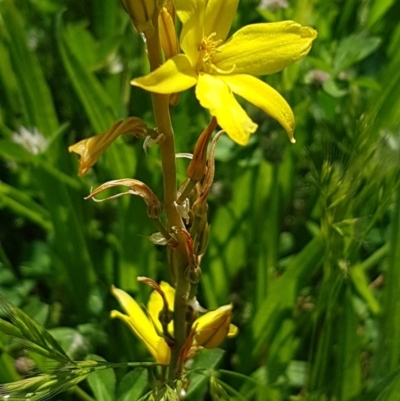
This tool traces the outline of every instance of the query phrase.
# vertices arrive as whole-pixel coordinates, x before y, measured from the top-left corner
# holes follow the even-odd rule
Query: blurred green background
[[[267,0],[261,1],[241,0],[233,29],[252,23],[291,19],[319,30],[319,35],[309,56],[280,73],[265,79],[284,95],[296,115],[296,145],[290,144],[282,128],[250,104],[244,107],[260,127],[247,147],[239,147],[223,136],[217,146],[216,180],[210,198],[211,235],[208,250],[202,262],[203,275],[198,298],[209,310],[231,301],[234,305],[234,322],[241,329],[238,338],[224,342],[226,353],[210,352],[210,365],[219,362],[220,371],[213,380],[214,395],[223,387],[233,400],[399,401],[400,397],[400,123],[400,2],[393,0]],[[146,216],[144,203],[131,196],[100,204],[83,200],[92,187],[109,180],[133,177],[146,183],[162,198],[161,171],[158,149],[152,147],[145,156],[140,139],[120,138],[111,146],[85,178],[77,178],[77,156],[68,153],[67,147],[81,139],[105,131],[117,120],[134,114],[153,126],[150,95],[128,85],[131,78],[148,72],[144,44],[117,0],[1,0],[0,5],[0,293],[51,331],[75,361],[94,353],[114,362],[151,360],[140,342],[119,322],[109,320],[109,311],[117,306],[109,291],[111,283],[131,293],[144,303],[150,291],[135,280],[141,274],[158,280],[169,279],[164,248],[156,248],[146,237],[156,231]],[[192,91],[184,92],[173,114],[178,152],[190,152],[209,117],[199,106]],[[23,378],[32,362],[22,347],[0,333],[0,383]],[[80,392],[57,395],[55,400],[119,400],[125,371],[117,371],[106,395],[84,383]],[[180,181],[184,180],[187,161],[178,161]],[[192,391],[191,400],[203,400],[203,391]]]

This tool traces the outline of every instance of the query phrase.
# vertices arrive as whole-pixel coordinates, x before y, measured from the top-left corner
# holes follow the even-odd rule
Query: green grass
[[[256,22],[290,19],[317,28],[319,35],[309,56],[279,74],[265,78],[289,101],[296,115],[296,145],[290,144],[281,128],[258,110],[245,106],[260,128],[245,149],[222,137],[216,150],[216,178],[209,204],[211,231],[208,249],[203,259],[199,300],[210,309],[231,301],[234,305],[234,323],[240,327],[238,338],[224,342],[225,355],[218,351],[202,354],[195,366],[217,370],[193,374],[190,400],[208,399],[203,390],[210,376],[213,398],[229,396],[233,400],[398,401],[400,388],[400,169],[400,53],[399,3],[392,0],[293,1],[288,9],[257,11],[257,1],[241,0],[235,28]],[[162,196],[160,158],[155,147],[145,157],[140,140],[122,138],[115,142],[86,177],[77,178],[77,158],[67,152],[68,146],[85,137],[104,132],[117,120],[136,114],[153,127],[150,96],[129,86],[129,79],[147,72],[144,45],[116,0],[94,0],[89,3],[70,0],[3,0],[0,4],[0,293],[52,332],[73,361],[95,353],[112,362],[151,360],[139,341],[118,322],[109,320],[109,312],[115,305],[109,290],[114,283],[145,303],[149,292],[135,280],[141,274],[159,280],[168,278],[165,249],[157,248],[146,238],[155,231],[140,200],[124,198],[100,204],[83,200],[91,188],[108,180],[133,177],[147,183],[157,195]],[[119,400],[138,398],[147,392],[145,370],[120,371],[82,383],[80,388],[54,399]],[[191,152],[209,116],[200,108],[191,90],[186,92],[173,112],[178,152]],[[20,380],[25,372],[16,370],[14,361],[26,356],[46,370],[46,363],[23,350],[23,346],[0,333],[0,383]],[[22,128],[36,129],[48,146],[35,153],[16,143],[14,133]],[[182,181],[187,162],[178,161]]]

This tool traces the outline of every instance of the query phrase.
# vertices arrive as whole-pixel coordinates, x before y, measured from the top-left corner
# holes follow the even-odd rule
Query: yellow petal
[[[160,42],[166,58],[167,59],[171,58],[179,53],[179,44],[173,19],[169,13],[166,7],[163,7],[160,12],[158,19],[159,23],[160,35]]]
[[[250,134],[255,132],[257,126],[249,117],[234,97],[227,84],[217,77],[206,74],[200,74],[196,88],[196,95],[202,106],[210,111],[211,115],[215,116],[219,124],[234,141],[245,146],[248,142]]]
[[[246,26],[238,31],[225,43],[219,47],[219,51],[214,58],[214,64],[220,69],[224,71],[229,71],[235,66],[234,73],[239,74],[262,75],[275,73],[281,70],[306,56],[310,50],[313,41],[317,36],[317,32],[313,29],[309,27],[304,27],[299,24],[292,21],[281,21],[283,22],[254,24]]]
[[[161,338],[158,335],[153,325],[135,300],[124,291],[112,286],[112,293],[116,298],[121,306],[127,314],[127,316],[115,310],[111,312],[111,318],[118,318],[124,321],[132,330],[144,343],[154,357],[157,358],[157,352],[158,344]]]
[[[117,318],[123,321],[145,345],[148,350],[152,355],[156,361],[162,364],[168,364],[170,357],[170,349],[166,342],[163,338],[158,336],[154,338],[151,338],[147,335],[150,333],[144,333],[143,330],[140,330],[140,324],[128,316],[123,314],[119,311],[113,310],[110,315],[111,318]]]
[[[158,330],[162,333],[162,328],[161,324],[159,320],[159,312],[164,308],[162,297],[156,292],[158,291],[153,291],[150,296],[149,301],[147,305],[147,309],[153,321],[156,325]],[[169,309],[173,311],[174,307],[174,301],[175,289],[166,282],[162,281],[159,285],[164,293],[168,303]],[[173,322],[171,322],[168,327],[170,333],[173,333]]]
[[[203,37],[203,27],[204,15],[206,4],[206,0],[175,0],[175,6],[177,14],[182,24],[182,29],[180,39],[181,48],[191,61],[193,65],[195,65],[199,54],[198,49]]]
[[[209,0],[207,4],[204,21],[204,35],[208,37],[211,33],[215,32],[216,34],[214,38],[216,40],[225,40],[228,35],[230,29],[236,13],[239,0]]]
[[[195,321],[194,325],[196,329],[195,341],[197,346],[202,346],[206,348],[214,348],[220,345],[230,332],[230,323],[231,319],[232,305],[225,305],[213,311],[206,313]]]
[[[157,355],[155,358],[157,362],[164,365],[168,365],[170,360],[170,354],[171,350],[170,348],[164,339],[160,337],[160,339],[157,348]]]
[[[173,311],[174,310],[175,290],[170,284],[164,281],[161,281],[160,285],[165,295],[169,305],[169,309]]]
[[[162,65],[151,73],[143,77],[136,78],[131,81],[132,85],[137,86],[148,91],[163,94],[170,94],[183,91],[195,85],[197,80],[196,74],[187,56],[180,54],[168,60]]]
[[[222,76],[222,75],[218,77],[225,82],[235,94],[237,94],[258,107],[273,118],[280,123],[287,133],[291,142],[295,142],[293,137],[294,125],[294,116],[292,110],[286,101],[277,91],[267,84],[260,80],[250,75],[240,75]]]
[[[238,334],[239,330],[238,327],[232,324],[230,324],[229,331],[227,337],[230,338],[234,337]]]

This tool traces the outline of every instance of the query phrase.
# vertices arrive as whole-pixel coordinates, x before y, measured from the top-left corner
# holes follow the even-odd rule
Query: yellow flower
[[[221,307],[213,311],[207,313],[203,315],[195,321],[194,325],[196,332],[194,339],[197,346],[201,346],[205,348],[216,348],[223,342],[226,337],[233,337],[237,335],[239,329],[234,325],[230,324],[231,318],[232,304]]]
[[[293,142],[294,119],[292,110],[280,94],[267,84],[253,76],[271,74],[279,71],[301,59],[310,51],[312,42],[318,33],[310,27],[304,27],[292,21],[286,21],[274,23],[262,23],[245,26],[226,40],[236,11],[239,0],[176,0],[175,5],[178,16],[182,23],[180,43],[184,54],[179,54],[169,59],[160,67],[144,77],[133,79],[130,83],[149,91],[164,94],[179,92],[196,85],[196,95],[201,105],[209,110],[211,114],[217,118],[218,123],[234,141],[243,145],[247,144],[250,134],[256,131],[257,126],[249,117],[234,97],[234,93],[254,104],[281,124]]]
[[[218,347],[226,337],[234,337],[238,332],[238,328],[234,325],[230,323],[232,312],[232,304],[220,307],[215,310],[206,313],[197,319],[193,323],[196,333],[194,337],[194,346],[198,347],[213,348]],[[152,291],[148,305],[148,310],[150,315],[155,322],[159,331],[163,330],[159,321],[158,316],[163,307],[163,303],[162,299],[156,291]],[[175,289],[166,282],[161,282],[160,286],[166,297],[170,309],[173,310],[174,303]],[[169,325],[169,332],[173,334],[173,324],[172,321]]]
[[[118,318],[122,320],[126,323],[139,339],[141,339],[149,351],[158,363],[167,365],[169,363],[170,355],[170,349],[163,337],[161,337],[155,328],[154,323],[157,324],[158,320],[158,316],[152,322],[143,311],[136,301],[125,292],[113,286],[112,287],[112,293],[117,299],[121,306],[127,314],[127,315],[115,310],[111,311],[111,318]]]
[[[149,317],[145,314],[136,301],[125,292],[112,286],[112,292],[126,313],[126,314],[113,310],[110,317],[122,319],[131,329],[144,343],[157,362],[168,365],[170,357],[170,349],[166,341],[162,336],[163,329],[159,317],[159,313],[163,310],[164,306],[163,300],[159,293],[152,291],[147,307]],[[219,346],[226,337],[232,337],[236,335],[238,331],[236,326],[230,324],[231,318],[232,305],[225,305],[213,311],[206,313],[195,321],[193,325],[195,332],[193,346],[196,350],[198,347],[213,348]],[[161,282],[160,287],[165,296],[170,309],[173,309],[174,302],[175,290],[167,282]],[[168,324],[168,330],[171,335],[173,334],[173,322]]]

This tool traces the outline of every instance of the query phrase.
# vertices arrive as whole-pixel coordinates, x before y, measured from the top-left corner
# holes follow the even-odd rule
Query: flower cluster
[[[256,24],[245,26],[226,40],[236,12],[239,0],[176,0],[175,3],[178,16],[182,23],[180,45],[183,52],[169,59],[160,67],[146,76],[133,79],[131,83],[148,91],[164,94],[172,94],[196,86],[196,95],[201,105],[217,118],[218,123],[235,142],[242,145],[247,144],[250,134],[255,132],[257,126],[249,117],[234,97],[234,93],[254,104],[281,124],[293,143],[294,118],[291,108],[280,94],[266,83],[254,77],[278,72],[302,58],[310,51],[312,43],[318,34],[314,29],[289,21]]]
[[[173,322],[169,323],[168,328],[168,333],[163,333],[163,329],[160,320],[160,314],[164,308],[163,298],[158,291],[152,291],[147,307],[148,316],[146,315],[137,302],[124,291],[112,286],[112,292],[125,312],[125,314],[115,310],[111,312],[111,318],[118,318],[125,322],[140,340],[141,339],[157,362],[167,365],[170,359],[170,348],[168,343],[168,339],[172,338],[174,329]],[[226,337],[234,337],[237,333],[237,327],[230,323],[231,319],[232,305],[225,305],[213,311],[207,312],[196,320],[193,324],[193,334],[188,355],[193,356],[197,350],[202,347],[207,348],[214,348],[219,346]],[[159,290],[163,293],[166,304],[173,308],[175,293],[175,289],[165,282],[161,282]],[[165,336],[169,334],[169,338]]]
[[[170,270],[172,286],[162,281],[160,285],[150,278],[138,278],[154,288],[145,312],[133,298],[121,289],[112,286],[112,291],[125,313],[115,310],[111,311],[111,317],[122,319],[145,345],[156,361],[163,365],[169,365],[174,378],[179,378],[184,368],[184,363],[201,349],[218,347],[226,338],[236,336],[238,329],[231,322],[233,305],[226,305],[209,312],[200,307],[196,299],[197,286],[202,274],[200,263],[208,242],[209,232],[207,199],[214,179],[214,151],[218,139],[224,132],[239,145],[246,145],[257,127],[236,99],[235,94],[252,103],[278,122],[287,133],[291,142],[295,142],[293,135],[295,123],[292,110],[284,98],[273,88],[257,77],[278,72],[304,57],[308,53],[317,34],[315,30],[292,21],[261,23],[245,26],[229,37],[239,0],[120,0],[135,27],[146,40],[147,52],[151,67],[150,74],[132,79],[131,84],[152,93],[153,107],[157,127],[151,130],[140,118],[132,117],[116,123],[103,134],[83,140],[70,147],[70,151],[80,155],[79,175],[84,175],[97,161],[103,152],[122,134],[144,139],[144,148],[154,145],[160,146],[164,181],[164,204],[160,201],[147,184],[132,178],[109,181],[96,189],[86,198],[93,198],[105,190],[121,186],[129,190],[102,200],[108,200],[127,194],[139,196],[146,202],[148,215],[160,231],[148,238],[158,245],[168,245]],[[174,135],[171,127],[170,106],[178,105],[179,93],[195,86],[195,94],[200,103],[212,116],[210,123],[199,136],[186,173],[187,178],[178,191],[175,162]],[[175,24],[175,13],[181,22],[180,40],[177,34]],[[212,138],[214,131],[218,125],[223,129]]]

